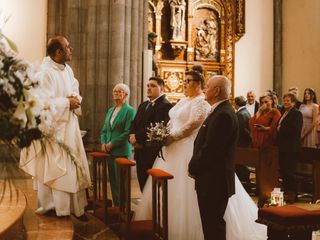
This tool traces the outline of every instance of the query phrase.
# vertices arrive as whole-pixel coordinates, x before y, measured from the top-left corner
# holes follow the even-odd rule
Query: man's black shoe
[[[89,220],[90,219],[86,216],[85,212],[84,214],[78,217],[79,216],[76,216],[74,217],[80,221],[84,222],[88,222]]]

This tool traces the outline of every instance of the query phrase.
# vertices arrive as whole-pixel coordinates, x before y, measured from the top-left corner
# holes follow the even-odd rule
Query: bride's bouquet
[[[165,125],[164,121],[160,122],[152,123],[151,122],[150,127],[147,128],[147,137],[146,144],[149,146],[156,146],[160,147],[164,145],[165,138],[166,139],[169,135],[169,130],[167,126]]]

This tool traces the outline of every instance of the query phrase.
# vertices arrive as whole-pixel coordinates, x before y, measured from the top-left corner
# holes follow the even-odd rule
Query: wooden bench
[[[279,183],[278,182],[279,175],[278,172],[279,167],[278,166],[278,148],[272,147],[262,149],[252,148],[244,148],[238,147],[236,150],[235,159],[235,163],[240,165],[244,165],[256,168],[256,181],[258,192],[259,200],[263,201],[262,200],[270,197],[270,194],[274,187],[277,187]]]
[[[99,217],[102,221],[107,222],[107,214],[108,208],[110,205],[111,200],[108,199],[107,194],[107,160],[110,156],[111,155],[101,152],[90,152],[89,155],[93,157],[93,210],[95,215],[97,215],[97,211],[100,207],[101,208],[103,213],[101,218],[100,214],[99,213],[97,217]]]
[[[320,197],[320,149],[310,148],[303,148],[301,153],[300,153],[298,162],[300,163],[304,163],[311,164],[312,166],[312,174],[310,177],[312,181],[312,186],[313,202],[317,201]]]
[[[168,180],[173,178],[173,175],[159,169],[149,169],[148,173],[152,178],[152,220],[131,221],[130,193],[130,168],[134,163],[125,159],[115,159],[123,171],[122,175],[127,177],[122,178],[123,180],[120,185],[120,186],[124,187],[124,195],[126,200],[124,203],[120,201],[120,216],[122,223],[121,223],[119,232],[122,239],[127,240],[168,240]]]
[[[279,185],[278,180],[279,175],[278,172],[278,147],[272,147],[263,149],[251,148],[242,148],[238,147],[236,150],[235,159],[236,164],[244,165],[256,168],[256,179],[259,199],[262,199],[270,197],[270,193],[273,189]],[[320,198],[320,149],[310,148],[302,148],[302,152],[298,155],[300,156],[298,162],[312,164],[312,176],[310,176],[312,180],[312,185],[313,203]]]

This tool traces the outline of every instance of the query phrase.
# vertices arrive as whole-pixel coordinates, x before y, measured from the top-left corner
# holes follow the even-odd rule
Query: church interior
[[[120,205],[116,207],[112,200],[113,194],[107,171],[110,155],[101,152],[101,132],[105,122],[107,110],[114,105],[114,94],[117,84],[126,84],[129,88],[128,104],[136,111],[141,104],[148,99],[147,84],[150,77],[160,77],[164,82],[163,92],[172,105],[176,105],[185,95],[186,73],[196,65],[202,65],[205,83],[215,75],[225,75],[231,82],[230,102],[234,103],[237,96],[247,97],[250,91],[257,101],[269,91],[278,97],[278,106],[283,105],[282,98],[293,87],[297,89],[296,99],[305,104],[306,90],[320,94],[320,0],[122,0],[0,0],[0,36],[4,35],[17,46],[16,57],[24,61],[37,71],[47,53],[47,41],[55,36],[65,36],[72,47],[72,60],[68,62],[79,84],[79,92],[82,98],[79,123],[91,177],[90,186],[85,191],[88,202],[86,209],[86,222],[73,217],[58,217],[53,213],[37,215],[38,202],[34,179],[9,161],[9,167],[4,167],[13,156],[19,162],[20,151],[10,152],[0,138],[0,169],[7,173],[0,173],[0,239],[84,239],[149,239],[129,236],[123,233],[129,228],[142,197],[134,161],[134,148],[130,160],[115,160],[119,170]],[[259,224],[268,227],[268,239],[304,239],[320,240],[320,123],[319,102],[315,102],[318,116],[315,128],[318,143],[313,147],[303,146],[298,163],[308,165],[308,171],[296,173],[298,192],[293,202],[287,201],[280,190],[282,180],[278,172],[278,149],[273,146],[265,150],[257,148],[236,148],[235,163],[249,168],[249,182],[243,182],[244,188],[258,207]],[[168,193],[165,189],[175,177],[165,172],[152,172],[154,187],[153,212],[159,218],[150,223],[155,239],[176,240],[168,236]],[[290,216],[296,222],[303,221],[303,227],[298,228],[297,238],[290,238],[292,228]],[[276,219],[284,213],[283,230],[274,230],[272,226],[279,224]],[[282,238],[275,237],[285,231],[291,232]],[[289,216],[285,210],[281,212],[281,207],[289,207]],[[0,91],[2,77],[0,71]]]

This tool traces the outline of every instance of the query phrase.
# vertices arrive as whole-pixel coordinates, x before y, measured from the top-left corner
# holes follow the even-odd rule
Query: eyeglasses
[[[125,91],[121,90],[113,90],[113,93],[123,93]]]
[[[197,81],[193,79],[185,79],[184,82],[184,84],[187,84],[191,82],[192,81]]]

